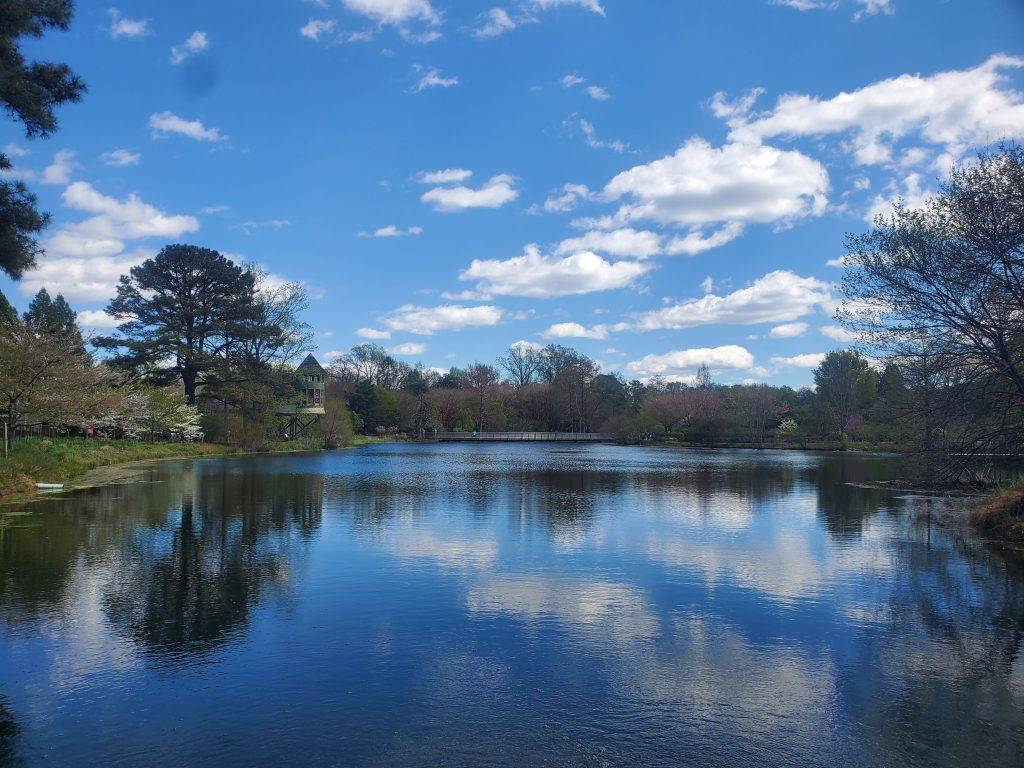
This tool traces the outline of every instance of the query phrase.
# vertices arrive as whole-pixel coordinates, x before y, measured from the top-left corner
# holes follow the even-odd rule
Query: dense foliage
[[[50,29],[67,30],[74,9],[71,0],[0,0],[0,104],[10,117],[21,123],[28,137],[49,137],[57,128],[56,108],[62,104],[79,100],[85,91],[85,85],[65,64],[25,60],[20,47],[22,37],[40,37]],[[40,249],[35,237],[48,223],[49,215],[36,210],[37,200],[22,181],[3,177],[0,181],[0,269],[16,279],[34,265]],[[11,163],[7,156],[0,152],[0,174],[11,169]]]

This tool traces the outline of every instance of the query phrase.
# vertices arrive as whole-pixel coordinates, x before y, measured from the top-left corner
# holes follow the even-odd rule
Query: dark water
[[[0,765],[95,766],[859,766],[1020,765],[1024,740],[1024,576],[1019,568],[959,531],[935,524],[936,503],[848,485],[887,474],[889,459],[782,452],[699,452],[602,446],[381,446],[329,454],[162,463],[145,472],[146,481],[83,491],[13,510],[0,524]]]

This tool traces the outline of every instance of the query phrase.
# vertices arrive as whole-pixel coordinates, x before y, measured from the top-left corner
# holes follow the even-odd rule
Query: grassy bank
[[[1017,545],[1024,545],[1024,478],[1019,478],[1015,481],[1001,488],[971,513],[971,520],[977,529],[990,539]]]
[[[95,468],[131,462],[165,458],[183,458],[237,454],[244,451],[230,446],[206,443],[151,443],[142,441],[69,438],[19,438],[14,444],[7,460],[0,458],[0,496],[32,492],[37,482],[65,483]],[[273,451],[299,450],[317,447],[295,441],[273,444]]]

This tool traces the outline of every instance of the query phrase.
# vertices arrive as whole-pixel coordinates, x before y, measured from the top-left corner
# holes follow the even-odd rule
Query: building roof
[[[313,354],[309,353],[297,369],[298,371],[318,373],[326,373]]]

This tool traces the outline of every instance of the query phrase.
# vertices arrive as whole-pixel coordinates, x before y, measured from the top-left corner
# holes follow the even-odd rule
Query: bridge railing
[[[612,436],[598,433],[539,432],[438,432],[432,435],[433,439],[441,441],[470,441],[493,442],[606,442],[612,440]]]

